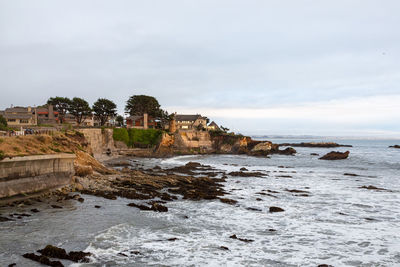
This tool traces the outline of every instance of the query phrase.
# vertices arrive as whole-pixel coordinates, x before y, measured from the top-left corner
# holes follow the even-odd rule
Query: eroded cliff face
[[[259,141],[253,140],[249,137],[226,134],[210,134],[209,132],[191,131],[182,131],[172,135],[164,134],[157,151],[158,154],[166,155],[183,154],[208,154],[212,153],[221,154],[244,154],[256,156],[266,156],[273,153],[288,154],[293,154],[297,152],[294,149],[286,150],[279,150],[279,145],[273,143],[268,141]]]
[[[83,133],[84,136],[88,142],[91,148],[92,152],[95,157],[99,157],[105,153],[108,150],[112,152],[115,151],[115,146],[113,138],[113,130],[111,129],[80,129],[79,132]]]

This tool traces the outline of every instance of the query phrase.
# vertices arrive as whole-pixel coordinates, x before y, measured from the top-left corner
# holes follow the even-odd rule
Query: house
[[[93,115],[88,115],[90,116],[85,116],[82,120],[81,124],[79,126],[82,126],[91,127],[95,126],[95,120]],[[66,113],[64,117],[64,122],[70,124],[74,126],[78,126],[76,119],[77,118],[73,115],[69,113]]]
[[[59,113],[58,111],[54,111],[53,105],[47,105],[49,106],[45,106],[36,108],[37,122],[39,124],[58,124],[59,122]]]
[[[7,108],[3,111],[0,111],[0,115],[1,115],[7,120],[7,124],[10,126],[28,126],[37,125],[37,118],[35,110],[35,108],[27,107],[9,107],[11,108]]]
[[[220,129],[220,127],[213,121],[207,126],[207,130],[215,131],[219,131]]]
[[[156,128],[157,124],[156,120],[151,116],[150,116],[146,113],[145,112],[142,116],[138,115],[134,115],[126,118],[126,122],[127,128],[147,129],[150,128]]]
[[[191,115],[179,114],[175,114],[174,119],[176,123],[176,128],[179,130],[196,130],[200,128],[206,128],[207,126],[207,118],[200,115],[201,114]]]

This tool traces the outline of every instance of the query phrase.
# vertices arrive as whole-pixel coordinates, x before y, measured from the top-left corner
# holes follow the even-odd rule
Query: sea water
[[[239,155],[221,155],[183,156],[165,159],[131,159],[133,167],[151,168],[157,165],[165,169],[195,161],[227,172],[236,171],[243,167],[251,171],[259,171],[269,175],[261,178],[249,177],[228,177],[224,185],[226,197],[238,201],[237,205],[228,205],[216,200],[204,200],[200,201],[182,200],[166,203],[169,211],[165,213],[149,212],[126,206],[131,200],[120,198],[115,201],[84,195],[85,202],[69,201],[59,210],[51,209],[47,203],[18,208],[17,212],[27,212],[36,206],[41,212],[14,222],[0,222],[0,267],[15,262],[20,266],[38,266],[34,262],[21,258],[22,254],[42,248],[49,243],[70,250],[83,250],[93,253],[90,264],[72,264],[72,266],[316,266],[320,264],[329,264],[335,266],[400,266],[400,149],[388,148],[397,141],[357,140],[337,140],[354,147],[328,148],[306,148],[296,147],[296,156],[273,155],[268,158]],[[322,155],[333,150],[350,152],[349,159],[336,161],[323,161],[311,153]],[[285,212],[269,213],[270,206],[282,207]],[[247,243],[230,237],[234,233],[239,238],[255,240]],[[274,140],[275,143],[310,141],[306,140]],[[387,190],[369,190],[360,187],[370,185]],[[5,215],[17,211],[2,208],[0,214]],[[293,189],[305,191],[307,196],[288,191]],[[95,209],[93,205],[100,205],[101,209]],[[350,177],[344,173],[357,174]],[[72,263],[63,261],[67,265]]]

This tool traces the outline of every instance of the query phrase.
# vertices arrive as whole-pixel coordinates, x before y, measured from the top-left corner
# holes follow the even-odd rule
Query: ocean
[[[20,256],[25,253],[33,252],[51,243],[69,250],[83,250],[93,253],[90,263],[74,264],[69,266],[317,266],[321,264],[336,266],[400,266],[400,149],[387,148],[400,142],[395,140],[329,140],[354,147],[326,148],[308,148],[296,147],[296,156],[272,155],[268,158],[239,155],[205,155],[182,156],[164,159],[131,159],[132,166],[147,168],[158,166],[165,168],[182,165],[192,160],[227,172],[236,171],[243,167],[251,171],[258,171],[269,175],[264,177],[228,177],[223,187],[229,193],[225,197],[239,201],[236,205],[229,205],[216,200],[204,200],[200,201],[182,200],[166,203],[169,211],[165,213],[143,211],[127,206],[132,200],[122,199],[110,200],[82,194],[85,201],[81,203],[72,200],[63,204],[64,209],[51,209],[48,203],[40,203],[15,209],[1,207],[0,214],[19,212],[29,213],[30,208],[38,208],[40,212],[16,221],[0,223],[0,267],[16,262],[18,266],[41,266]],[[347,160],[331,161],[319,160],[315,153],[321,156],[333,150],[338,151],[351,151]],[[319,141],[315,140],[289,140],[277,139],[274,143]],[[283,212],[269,213],[270,206],[282,207]],[[229,238],[233,235],[252,242]],[[383,190],[366,189],[369,185]],[[101,209],[95,209],[93,205],[100,205]],[[62,261],[67,266],[72,262]]]

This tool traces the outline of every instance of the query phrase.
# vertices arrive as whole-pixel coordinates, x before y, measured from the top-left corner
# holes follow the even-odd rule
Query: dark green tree
[[[56,110],[59,114],[59,118],[61,124],[62,122],[63,124],[65,115],[69,109],[71,102],[71,101],[69,98],[65,97],[60,97],[56,96],[58,97],[52,97],[48,99],[47,104],[49,105],[53,105],[55,112]]]
[[[1,114],[0,116],[0,130],[6,130],[7,128],[7,121]]]
[[[86,116],[92,115],[91,114],[92,111],[87,101],[81,98],[75,97],[72,100],[68,109],[69,113],[70,113],[74,116],[76,120],[78,125],[80,125]]]
[[[94,103],[92,108],[95,116],[100,122],[100,126],[103,126],[107,121],[110,117],[114,117],[116,114],[116,104],[112,101],[104,98],[100,98]]]
[[[160,114],[159,118],[160,122],[160,128],[163,129],[164,129],[166,125],[168,125],[171,120],[173,120],[174,116],[174,114],[170,114],[166,111],[164,110],[160,110]]]
[[[160,117],[161,113],[160,105],[156,98],[152,97],[153,96],[139,95],[134,95],[129,98],[129,99],[126,104],[125,111],[131,115],[142,115],[145,113],[155,118]]]
[[[123,127],[124,122],[124,118],[120,115],[119,114],[116,118],[117,125],[121,127],[122,125]]]
[[[229,130],[229,128],[227,128],[221,125],[220,128],[221,128],[223,132],[227,133]]]

